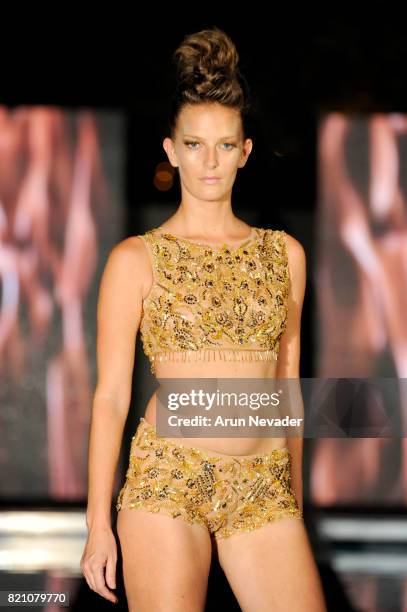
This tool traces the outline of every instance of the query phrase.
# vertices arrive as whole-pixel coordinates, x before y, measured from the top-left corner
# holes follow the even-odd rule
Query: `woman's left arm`
[[[300,361],[300,347],[301,317],[306,284],[306,259],[305,252],[300,242],[292,236],[285,233],[290,282],[290,287],[288,297],[288,308],[286,329],[280,339],[280,346],[276,378],[295,379],[288,382],[290,393],[290,397],[295,398],[296,405],[293,410],[294,416],[304,418],[304,410],[299,377]],[[288,436],[287,443],[292,458],[291,485],[302,512],[303,504],[303,488],[302,467],[303,445],[302,426],[301,434]]]

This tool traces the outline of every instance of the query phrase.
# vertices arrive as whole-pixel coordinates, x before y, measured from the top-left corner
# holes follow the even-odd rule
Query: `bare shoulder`
[[[145,249],[142,240],[139,236],[131,236],[124,239],[115,245],[112,249],[109,255],[113,255],[117,258],[132,260],[142,257],[144,257]]]
[[[292,292],[294,296],[302,300],[305,292],[306,280],[306,256],[304,248],[300,241],[290,234],[284,232],[286,238],[287,254],[289,270],[291,281]]]
[[[123,274],[136,269],[140,272],[145,264],[148,263],[148,259],[142,239],[137,236],[130,236],[116,244],[110,251],[107,264],[123,271]]]
[[[289,233],[284,232],[286,238],[287,252],[288,258],[291,267],[291,263],[294,265],[304,265],[306,261],[306,256],[305,251],[301,242]]]
[[[104,272],[104,282],[114,286],[117,290],[119,287],[121,291],[126,291],[126,287],[129,291],[144,291],[144,285],[148,280],[148,268],[149,264],[148,257],[146,250],[141,238],[137,236],[131,236],[117,243],[111,250],[108,256]]]

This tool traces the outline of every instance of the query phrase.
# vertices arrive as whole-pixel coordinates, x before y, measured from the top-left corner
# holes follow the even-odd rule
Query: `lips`
[[[201,180],[204,182],[209,184],[216,183],[221,179],[217,177],[203,177]]]

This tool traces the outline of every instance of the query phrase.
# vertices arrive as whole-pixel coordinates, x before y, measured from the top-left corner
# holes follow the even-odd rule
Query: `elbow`
[[[114,416],[121,420],[126,420],[129,411],[130,403],[130,396],[128,393],[116,394],[109,394],[96,390],[94,395],[93,404],[93,411],[108,410],[113,413]]]

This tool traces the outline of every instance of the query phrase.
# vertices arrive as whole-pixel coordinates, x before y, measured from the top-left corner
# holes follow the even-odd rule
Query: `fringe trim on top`
[[[162,351],[150,357],[153,362],[175,361],[179,362],[198,361],[211,361],[215,360],[232,361],[270,361],[278,359],[278,354],[275,350],[269,349],[263,350],[241,349],[200,349],[196,350],[176,351]]]

